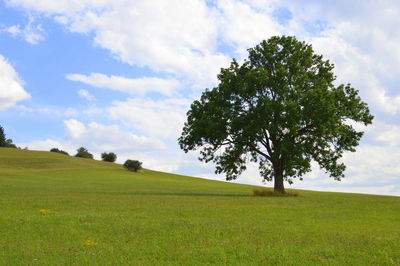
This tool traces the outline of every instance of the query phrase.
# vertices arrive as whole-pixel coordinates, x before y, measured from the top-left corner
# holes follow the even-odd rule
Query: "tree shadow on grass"
[[[106,191],[83,191],[78,193],[97,194],[119,195],[130,195],[135,196],[133,195],[150,196],[183,196],[204,197],[252,197],[251,192],[247,194],[217,193],[212,193],[190,192],[156,192],[136,191],[132,192]]]

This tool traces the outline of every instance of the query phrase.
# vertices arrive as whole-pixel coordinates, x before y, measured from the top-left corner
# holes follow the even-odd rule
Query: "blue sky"
[[[313,45],[315,51],[334,63],[338,83],[351,83],[369,105],[375,117],[374,125],[364,129],[366,133],[356,153],[345,154],[343,160],[348,166],[345,179],[340,182],[333,181],[315,166],[313,172],[306,175],[304,181],[296,181],[292,187],[318,190],[400,195],[400,115],[399,71],[400,55],[400,36],[398,32],[400,5],[397,1],[387,1],[376,4],[371,1],[277,1],[273,0],[211,1],[191,0],[185,1],[61,0],[0,0],[0,124],[5,128],[7,136],[20,146],[38,150],[48,150],[53,147],[61,148],[73,154],[78,147],[85,146],[99,158],[100,152],[111,151],[117,153],[119,163],[129,158],[142,160],[146,168],[222,180],[223,176],[213,174],[213,166],[198,162],[196,152],[185,154],[178,149],[177,140],[190,104],[205,88],[214,86],[219,68],[227,66],[233,57],[243,61],[247,49],[274,35],[292,35]],[[250,166],[248,171],[236,181],[242,183],[261,184],[256,167]]]

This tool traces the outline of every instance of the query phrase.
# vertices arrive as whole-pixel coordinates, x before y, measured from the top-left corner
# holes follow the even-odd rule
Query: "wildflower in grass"
[[[85,240],[84,245],[87,246],[94,246],[98,244],[92,240]]]
[[[49,214],[52,212],[50,210],[44,209],[39,209],[39,213],[43,215]]]

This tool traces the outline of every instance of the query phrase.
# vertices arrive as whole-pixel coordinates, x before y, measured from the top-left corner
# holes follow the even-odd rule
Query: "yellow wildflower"
[[[39,213],[43,215],[49,214],[52,212],[50,210],[44,209],[39,209]]]
[[[94,246],[98,244],[92,240],[85,240],[84,245],[89,246]]]

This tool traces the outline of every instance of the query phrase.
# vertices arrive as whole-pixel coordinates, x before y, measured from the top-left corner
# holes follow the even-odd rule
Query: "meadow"
[[[71,157],[56,153],[0,148],[0,265],[277,265],[400,265],[400,197],[305,191],[297,191],[298,197],[254,197],[252,193],[254,186],[227,183],[146,170],[136,173],[128,171],[118,164]]]

